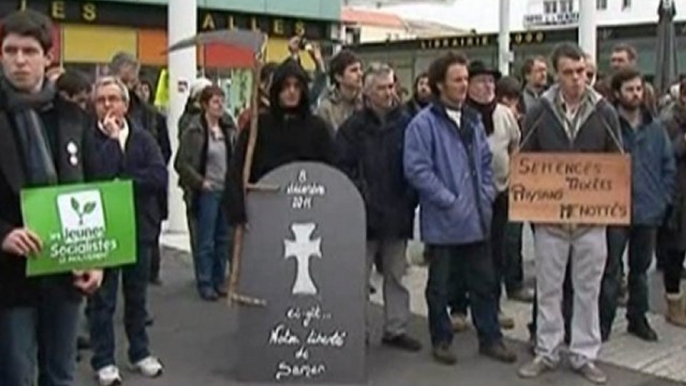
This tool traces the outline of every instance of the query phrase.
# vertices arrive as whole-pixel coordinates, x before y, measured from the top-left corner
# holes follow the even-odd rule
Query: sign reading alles
[[[22,190],[21,195],[22,213],[26,227],[36,233],[43,242],[43,248],[41,252],[28,258],[27,269],[27,276],[37,276],[88,269],[109,267],[134,263],[136,254],[136,233],[132,186],[130,180],[101,183],[57,186]]]
[[[629,225],[631,218],[631,161],[628,155],[613,154],[569,153],[520,153],[513,156],[511,164],[511,176],[509,196],[509,220],[553,224],[600,224]]]

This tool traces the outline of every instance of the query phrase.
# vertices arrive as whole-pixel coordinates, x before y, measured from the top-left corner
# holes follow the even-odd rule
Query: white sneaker
[[[144,359],[132,365],[132,370],[138,372],[147,377],[153,378],[160,376],[163,372],[163,366],[158,358],[149,356]]]
[[[96,373],[96,377],[100,386],[113,386],[122,384],[122,379],[120,375],[119,369],[114,365],[110,365],[99,369]]]

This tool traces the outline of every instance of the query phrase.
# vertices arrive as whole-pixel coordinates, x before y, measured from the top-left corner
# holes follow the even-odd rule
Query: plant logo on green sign
[[[117,240],[107,239],[107,225],[100,190],[89,190],[78,192],[58,195],[56,199],[61,227],[61,231],[50,234],[50,238],[53,242],[50,247],[50,257],[57,259],[61,262],[91,261],[105,259],[111,251],[117,248]]]

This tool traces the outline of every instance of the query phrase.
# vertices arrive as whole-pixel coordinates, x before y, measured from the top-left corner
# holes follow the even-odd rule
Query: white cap
[[[192,82],[190,89],[190,97],[194,99],[197,98],[204,89],[212,85],[212,83],[209,79],[205,78],[198,78]]]

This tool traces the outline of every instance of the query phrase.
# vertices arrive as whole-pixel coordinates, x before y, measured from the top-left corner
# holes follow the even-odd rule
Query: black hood
[[[301,117],[305,117],[311,114],[309,102],[309,95],[308,76],[299,64],[292,60],[287,60],[278,67],[275,71],[271,85],[269,98],[270,102],[270,110],[275,116],[280,117],[286,114],[293,114]],[[300,84],[302,93],[298,107],[289,111],[284,110],[280,105],[279,96],[283,88],[286,79],[292,76],[295,77]]]

